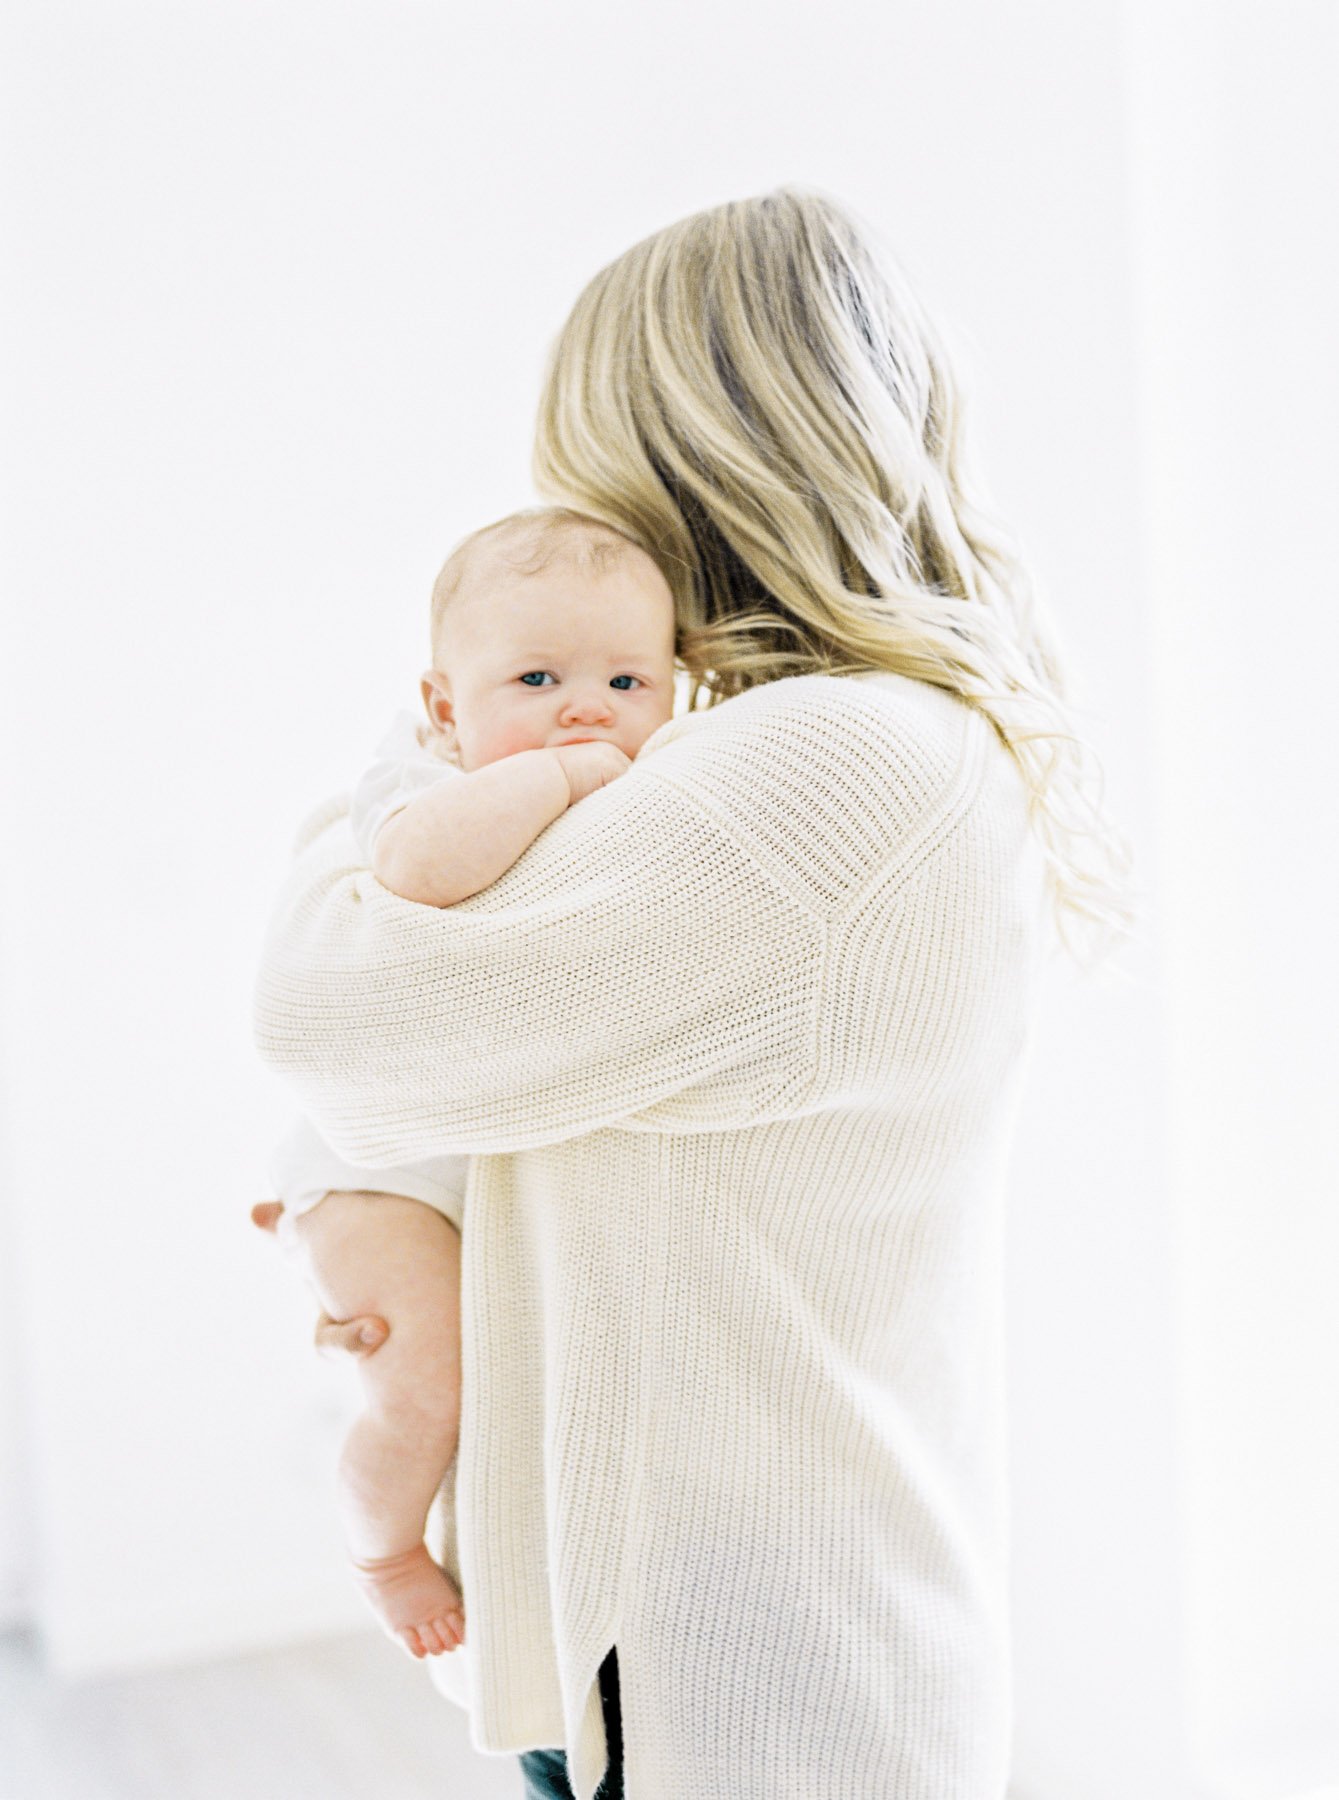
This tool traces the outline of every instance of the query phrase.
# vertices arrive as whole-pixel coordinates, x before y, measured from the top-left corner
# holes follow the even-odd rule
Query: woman
[[[959,401],[939,342],[902,280],[841,205],[789,188],[690,217],[637,245],[590,282],[554,346],[540,411],[534,470],[543,496],[615,524],[656,558],[672,585],[694,708],[661,728],[624,775],[555,821],[492,888],[442,912],[396,899],[356,863],[342,816],[319,818],[280,898],[257,982],[256,1040],[350,1172],[347,1186],[397,1192],[394,1166],[448,1151],[474,1153],[463,1241],[461,1441],[440,1556],[466,1592],[467,1644],[453,1659],[480,1749],[521,1751],[529,1792],[636,1799],[1002,1800],[1010,1738],[1000,1253],[1003,1176],[1031,1029],[1047,885],[1062,942],[1075,924],[1099,946],[1130,927],[1126,852],[1086,792],[1057,664],[1017,565],[966,495]],[[322,1323],[323,1342],[357,1352],[363,1321]]]

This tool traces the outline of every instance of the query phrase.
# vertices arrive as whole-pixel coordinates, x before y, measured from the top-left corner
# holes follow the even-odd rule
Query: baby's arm
[[[386,819],[376,834],[371,861],[372,872],[384,886],[404,899],[444,908],[490,887],[568,806],[621,773],[630,765],[625,753],[606,741],[522,751],[431,785]]]
[[[554,753],[544,748],[518,753],[432,785],[387,819],[376,835],[371,868],[378,881],[403,898],[441,908],[467,898],[492,884],[569,804],[568,781]]]
[[[326,1312],[339,1319],[372,1312],[386,1318],[391,1334],[376,1354],[357,1363],[367,1405],[346,1438],[339,1469],[340,1506],[348,1549],[366,1596],[387,1630],[415,1656],[449,1650],[465,1635],[460,1593],[429,1557],[423,1542],[429,1507],[456,1452],[460,1381],[460,1235],[446,1216],[417,1201],[381,1193],[333,1192],[293,1222],[297,1246]]]

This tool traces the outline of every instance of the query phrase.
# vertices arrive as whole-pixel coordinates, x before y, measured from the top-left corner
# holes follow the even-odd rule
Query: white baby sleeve
[[[470,1158],[464,1154],[442,1154],[407,1163],[374,1167],[350,1162],[333,1151],[308,1118],[300,1115],[272,1153],[267,1169],[274,1197],[282,1201],[285,1209],[280,1221],[280,1235],[286,1246],[293,1220],[319,1203],[332,1190],[360,1190],[404,1196],[422,1202],[443,1213],[460,1231],[463,1227],[465,1196]]]
[[[406,709],[396,714],[393,724],[377,746],[374,757],[353,788],[349,805],[349,822],[365,866],[370,868],[376,835],[387,820],[419,794],[442,779],[461,773],[457,764],[436,753],[427,726]]]

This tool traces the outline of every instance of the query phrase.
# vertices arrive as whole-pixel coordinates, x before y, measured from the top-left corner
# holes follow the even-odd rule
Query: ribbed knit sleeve
[[[489,889],[449,908],[424,907],[392,895],[362,866],[340,803],[299,852],[267,933],[255,993],[255,1044],[337,1152],[358,1164],[394,1163],[446,1152],[508,1152],[549,1144],[635,1117],[673,1097],[673,1130],[736,1128],[788,1116],[820,1099],[817,1020],[830,927],[870,881],[916,849],[948,802],[961,758],[961,723],[945,695],[933,710],[897,707],[839,677],[798,677],[769,684],[661,728],[623,776],[566,811]]]

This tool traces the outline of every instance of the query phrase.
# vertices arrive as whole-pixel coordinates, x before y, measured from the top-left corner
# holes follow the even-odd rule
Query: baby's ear
[[[449,687],[445,677],[434,668],[430,668],[421,675],[420,688],[430,727],[434,732],[442,732],[448,727],[453,727],[453,709]]]
[[[444,677],[436,669],[428,669],[421,678],[421,691],[428,718],[427,727],[419,730],[419,741],[438,759],[458,766],[459,750],[449,691]]]

